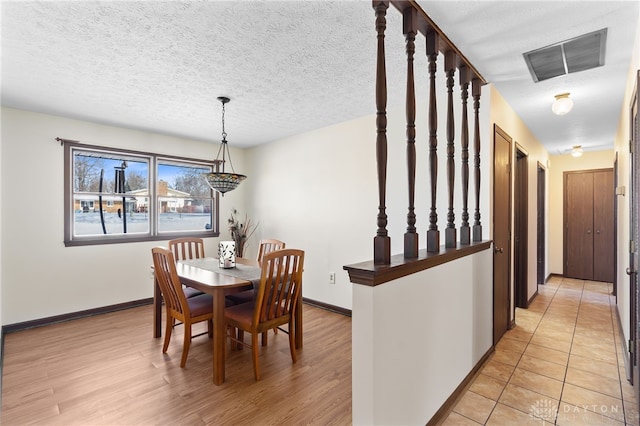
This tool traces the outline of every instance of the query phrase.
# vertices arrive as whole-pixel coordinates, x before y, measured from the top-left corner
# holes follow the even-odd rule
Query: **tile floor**
[[[638,425],[638,406],[631,385],[627,382],[619,337],[619,330],[611,284],[553,277],[547,284],[539,286],[539,293],[528,309],[516,309],[516,327],[507,332],[497,344],[496,349],[467,390],[459,399],[443,425],[521,425],[525,424],[558,425]]]

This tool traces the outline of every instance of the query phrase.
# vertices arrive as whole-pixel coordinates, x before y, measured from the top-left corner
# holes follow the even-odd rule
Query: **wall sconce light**
[[[583,150],[581,146],[582,145],[574,145],[571,151],[571,155],[574,157],[579,157],[583,155]]]
[[[564,115],[571,111],[573,105],[573,101],[569,97],[571,93],[564,93],[555,95],[555,100],[552,106],[552,111],[557,115]]]

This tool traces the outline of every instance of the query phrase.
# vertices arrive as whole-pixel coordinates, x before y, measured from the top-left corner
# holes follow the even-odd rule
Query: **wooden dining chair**
[[[275,239],[260,239],[257,260],[257,261],[260,266],[265,255],[271,252],[283,249],[285,248],[285,242]],[[226,296],[236,304],[240,304],[253,301],[255,297],[255,289],[250,289]],[[268,333],[265,331],[262,336],[262,345],[266,347],[268,340]],[[275,334],[277,334],[277,326],[273,329]]]
[[[282,330],[289,334],[290,353],[294,364],[297,360],[293,322],[301,292],[304,251],[296,249],[285,249],[269,253],[264,256],[262,264],[260,281],[255,301],[225,308],[225,321],[227,327],[238,328],[237,338],[233,332],[227,334],[232,342],[252,347],[252,353],[255,379],[260,381],[260,372],[258,358],[258,335],[281,325],[288,324],[288,331]],[[252,343],[248,344],[243,341],[244,331],[251,333],[252,337]]]
[[[182,260],[202,258],[205,258],[204,247],[204,243],[203,239],[195,237],[184,237],[182,238],[178,238],[168,241],[168,247],[172,252],[176,261]],[[191,287],[183,286],[183,290],[187,298],[194,297],[203,294],[201,291]]]
[[[259,243],[258,253],[257,258],[258,263],[261,264],[263,259],[265,255],[273,251],[280,250],[285,248],[285,242],[275,239],[262,239]]]
[[[162,247],[154,247],[152,251],[155,275],[165,302],[166,314],[166,325],[164,342],[162,352],[166,354],[176,319],[184,324],[184,338],[182,356],[180,366],[185,367],[192,336],[192,324],[207,320],[209,337],[212,337],[213,304],[212,296],[205,294],[187,298],[183,292],[182,285],[177,274],[173,252]]]
[[[260,266],[265,255],[271,252],[285,248],[285,243],[279,240],[273,239],[261,239],[259,245],[257,261]],[[250,289],[231,294],[226,296],[236,304],[240,304],[253,301],[255,297],[255,289]],[[262,338],[266,340],[266,335]],[[266,343],[262,342],[264,346]]]

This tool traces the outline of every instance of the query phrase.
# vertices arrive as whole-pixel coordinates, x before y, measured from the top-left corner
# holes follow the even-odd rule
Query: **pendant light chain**
[[[222,140],[225,144],[226,142],[226,138],[227,134],[225,130],[225,103],[227,102],[222,102]]]
[[[222,133],[223,155],[223,172],[224,170],[224,165],[227,157],[231,168],[232,172],[235,173],[231,158],[230,152],[228,151],[228,147],[226,138],[227,134],[225,130],[225,113],[226,111],[225,104],[230,101],[228,99],[222,101],[222,113],[221,117],[222,125]],[[225,159],[225,153],[227,154]]]

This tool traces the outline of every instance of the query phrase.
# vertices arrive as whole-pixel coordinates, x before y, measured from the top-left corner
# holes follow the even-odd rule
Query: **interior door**
[[[593,193],[593,263],[593,280],[612,283],[614,279],[614,220],[613,220],[615,197],[613,172],[609,170],[594,172],[593,177],[594,192]]]
[[[593,174],[584,172],[564,172],[564,197],[565,201],[564,216],[565,235],[564,242],[564,277],[591,280],[593,271]]]
[[[545,217],[546,205],[545,201],[546,199],[546,174],[544,167],[538,162],[537,173],[537,284],[545,284],[546,280],[545,272],[546,268],[546,259],[545,255],[546,243],[545,233],[546,225]]]
[[[526,153],[516,144],[515,182],[514,201],[515,206],[514,213],[514,273],[515,303],[517,307],[524,308],[528,308],[528,201],[528,158]]]
[[[494,272],[493,305],[493,340],[495,345],[509,328],[511,299],[510,240],[511,228],[511,138],[496,125],[494,129],[494,195],[493,218],[493,239],[494,249],[493,266]]]

